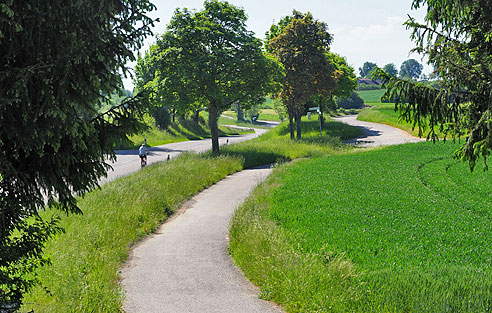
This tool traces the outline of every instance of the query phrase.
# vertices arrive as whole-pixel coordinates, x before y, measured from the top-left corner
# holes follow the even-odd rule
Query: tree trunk
[[[301,111],[299,108],[297,111],[296,109],[296,114],[295,116],[296,120],[297,136],[297,140],[300,140],[302,136],[301,129]]]
[[[293,122],[294,116],[292,111],[291,113],[290,109],[288,113],[289,117],[289,125],[290,135],[290,139],[293,140],[295,139],[294,127]]]
[[[244,121],[243,112],[243,111],[239,102],[237,104],[237,112],[236,110],[237,114],[237,121]]]
[[[172,122],[175,123],[176,110],[173,108],[172,111]]]
[[[215,102],[216,101],[210,101],[209,108],[209,125],[211,133],[212,139],[212,150],[213,154],[218,154],[219,152],[219,144],[218,131],[217,118],[218,120],[217,111],[217,106]]]
[[[201,111],[197,109],[194,114],[194,120],[197,125],[199,122],[199,113]]]
[[[322,96],[320,96],[319,99],[319,105],[320,113],[319,115],[321,127],[323,130],[324,126],[324,120],[322,104],[323,100]]]

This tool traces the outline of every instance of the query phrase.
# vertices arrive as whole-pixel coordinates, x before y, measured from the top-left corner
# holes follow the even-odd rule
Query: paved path
[[[270,174],[270,168],[246,170],[228,177],[193,198],[187,208],[177,213],[175,217],[161,226],[155,234],[135,247],[127,265],[122,270],[122,284],[126,293],[126,297],[123,308],[127,313],[138,312],[207,313],[216,312],[230,313],[283,312],[273,304],[259,299],[257,295],[258,291],[243,275],[233,263],[227,252],[228,244],[228,226],[235,207],[244,201],[255,186]]]
[[[203,140],[196,140],[179,142],[153,147],[149,149],[148,164],[167,160],[168,156],[172,159],[176,157],[180,154],[187,151],[197,152],[197,153],[207,151],[211,149],[211,139],[205,139]],[[140,169],[140,160],[138,156],[138,150],[116,150],[117,157],[117,161],[109,164],[113,167],[113,171],[109,170],[107,178],[103,178],[100,182],[104,183],[113,180],[118,177],[127,175]],[[221,145],[230,144],[253,139],[268,131],[264,129],[254,129],[255,133],[243,135],[224,137],[219,138],[219,142]]]
[[[333,118],[334,120],[362,128],[363,132],[363,136],[345,141],[347,143],[359,146],[366,147],[386,145],[393,145],[405,143],[413,143],[423,141],[425,140],[413,136],[408,133],[401,130],[387,125],[362,121],[357,120],[357,115],[350,115]]]

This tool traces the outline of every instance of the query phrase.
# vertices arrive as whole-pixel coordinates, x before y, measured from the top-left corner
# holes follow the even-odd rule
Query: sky
[[[334,37],[330,50],[345,57],[350,65],[352,65],[358,74],[358,70],[364,62],[369,61],[375,63],[381,67],[389,63],[394,63],[399,70],[402,62],[410,58],[414,58],[424,65],[424,73],[430,73],[431,67],[427,65],[420,55],[408,53],[416,45],[409,39],[411,32],[401,25],[408,19],[408,15],[422,20],[425,13],[425,9],[411,10],[412,0],[379,0],[375,1],[349,0],[227,0],[232,4],[243,8],[248,16],[247,26],[258,38],[263,39],[266,31],[283,17],[291,14],[293,9],[303,12],[311,12],[315,18],[327,23],[329,31]],[[140,52],[143,54],[156,40],[156,35],[163,33],[176,8],[184,8],[200,10],[203,6],[203,0],[152,0],[157,9],[147,14],[153,19],[159,18],[160,22],[153,28],[154,36],[149,36]],[[128,78],[123,81],[126,89],[133,90],[132,80]],[[130,63],[126,66],[134,68],[135,63]]]

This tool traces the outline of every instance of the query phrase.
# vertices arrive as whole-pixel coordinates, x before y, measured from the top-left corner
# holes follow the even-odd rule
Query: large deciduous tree
[[[412,19],[406,22],[406,26],[413,29],[412,37],[417,43],[416,51],[427,55],[430,63],[437,69],[441,80],[440,88],[436,89],[423,84],[401,79],[385,77],[384,73],[380,73],[387,81],[387,97],[397,99],[396,106],[403,118],[414,122],[422,132],[426,126],[430,127],[428,138],[437,139],[435,127],[445,132],[450,132],[454,135],[466,135],[466,141],[454,155],[469,163],[472,170],[481,155],[485,160],[489,156],[492,146],[492,7],[489,0],[413,0],[412,8],[426,7],[427,13],[424,23],[419,23]]]
[[[360,77],[365,78],[369,78],[372,76],[373,72],[377,67],[377,64],[372,62],[367,61],[367,62],[364,63],[362,67],[359,68],[359,71]]]
[[[328,31],[326,23],[314,19],[311,13],[304,14],[294,10],[292,17],[282,19],[287,26],[272,27],[269,35],[267,32],[267,38],[273,34],[279,34],[269,40],[269,49],[278,59],[285,69],[285,75],[279,96],[286,107],[289,115],[290,135],[294,139],[293,119],[295,118],[296,124],[297,139],[302,138],[301,119],[305,104],[314,94],[327,94],[336,88],[336,78],[334,70],[325,55],[328,50],[332,40],[332,36]]]
[[[103,97],[122,87],[119,71],[126,72],[125,63],[134,59],[133,50],[141,47],[143,38],[150,33],[151,20],[144,14],[155,7],[147,0],[103,0],[97,1],[33,0],[27,1],[7,0],[0,3],[0,222],[0,312],[6,307],[14,308],[21,304],[23,294],[36,283],[35,269],[49,261],[42,256],[43,244],[60,230],[55,220],[44,221],[38,214],[48,199],[48,204],[68,213],[80,213],[75,197],[93,189],[108,169],[107,156],[115,158],[113,148],[116,143],[142,128],[141,117],[145,108],[141,103],[139,95],[101,114],[97,110],[108,100]]]
[[[222,111],[239,101],[243,105],[261,103],[271,87],[274,75],[279,68],[274,59],[265,57],[261,48],[261,41],[254,37],[253,33],[247,30],[245,23],[247,18],[244,10],[225,2],[212,0],[204,2],[204,8],[200,11],[191,11],[187,9],[177,9],[165,32],[158,40],[152,53],[155,71],[154,79],[146,84],[154,90],[159,101],[175,106],[179,105],[182,110],[195,109],[200,106],[207,106],[212,139],[212,149],[215,153],[219,151],[218,130],[217,121]]]
[[[388,75],[392,77],[396,77],[398,75],[398,71],[394,63],[387,63],[383,68],[383,69]]]
[[[424,66],[414,59],[410,59],[403,62],[400,69],[399,74],[401,78],[413,79],[415,80],[419,78],[422,73],[423,67]]]

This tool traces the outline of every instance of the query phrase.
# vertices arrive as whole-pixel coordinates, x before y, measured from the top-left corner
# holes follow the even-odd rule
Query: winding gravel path
[[[257,298],[258,290],[248,281],[234,264],[227,252],[228,244],[228,225],[235,208],[247,197],[253,188],[270,174],[270,168],[243,170],[230,176],[196,196],[171,220],[163,224],[155,234],[135,247],[129,261],[122,270],[122,284],[127,295],[123,307],[126,312],[162,312],[183,313],[222,312],[226,313],[283,312],[272,303]]]
[[[345,141],[347,143],[363,147],[368,147],[386,145],[394,145],[406,143],[413,143],[423,141],[425,140],[423,139],[415,137],[399,129],[387,125],[362,121],[357,120],[357,115],[349,115],[345,116],[337,117],[334,120],[350,125],[360,127],[363,131],[363,136]]]

